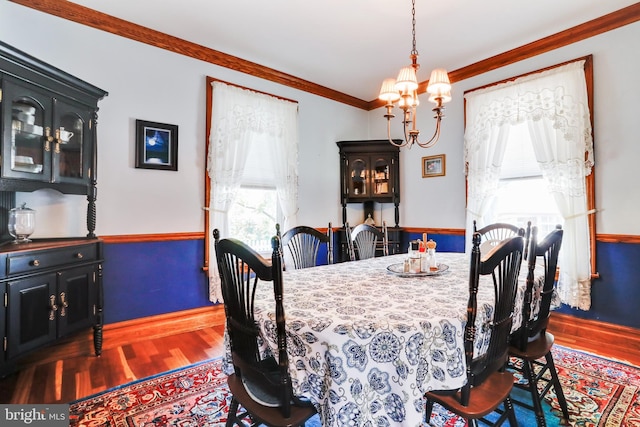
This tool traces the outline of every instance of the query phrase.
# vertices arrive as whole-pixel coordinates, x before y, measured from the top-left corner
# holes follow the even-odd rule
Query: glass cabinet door
[[[353,197],[363,197],[367,196],[369,191],[367,182],[368,166],[367,159],[360,157],[350,158],[349,162],[348,178],[349,194]]]
[[[385,156],[378,157],[375,157],[372,163],[372,190],[373,194],[382,196],[391,194],[392,190],[392,185],[390,171],[391,159]]]
[[[3,81],[3,98],[9,102],[3,102],[3,122],[12,124],[4,128],[3,140],[9,142],[2,145],[2,176],[24,178],[35,180],[46,181],[50,175],[50,154],[45,144],[46,134],[50,129],[50,106],[51,98],[45,94]]]
[[[90,135],[89,125],[90,121],[90,113],[83,107],[56,100],[55,105],[54,128],[53,169],[53,178],[55,182],[63,182],[70,183],[85,181],[92,154],[85,149],[89,145],[85,143]]]
[[[2,82],[3,96],[8,102],[1,102],[4,123],[12,123],[4,129],[2,151],[2,178],[16,178],[53,183],[83,184],[87,182],[92,155],[89,149],[91,141],[90,125],[92,111],[85,106],[61,99],[6,79]]]

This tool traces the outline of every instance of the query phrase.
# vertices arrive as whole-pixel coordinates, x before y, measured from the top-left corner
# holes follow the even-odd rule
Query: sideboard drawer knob
[[[40,264],[39,260],[35,259],[36,260],[32,260],[30,263],[31,266],[38,267]]]
[[[83,259],[83,254],[79,252],[77,253],[76,254],[76,258],[79,259]]]

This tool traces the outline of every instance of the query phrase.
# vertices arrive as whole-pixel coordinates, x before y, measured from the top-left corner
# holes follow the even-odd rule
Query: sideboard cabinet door
[[[50,273],[33,277],[11,281],[8,285],[7,316],[7,358],[10,359],[42,346],[56,339],[57,300],[56,291],[56,273]]]
[[[87,267],[76,268],[60,272],[58,279],[58,295],[61,306],[58,318],[58,337],[62,337],[83,329],[87,329],[94,325],[96,321],[96,305],[97,297],[96,270],[95,266],[85,266]]]

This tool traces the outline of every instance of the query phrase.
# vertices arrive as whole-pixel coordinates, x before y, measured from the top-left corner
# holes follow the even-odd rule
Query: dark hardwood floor
[[[180,333],[159,338],[146,339],[142,337],[132,343],[105,348],[101,356],[90,355],[88,350],[86,355],[82,356],[65,357],[64,343],[45,348],[32,355],[21,364],[18,371],[0,380],[0,403],[30,404],[51,403],[68,403],[116,386],[209,359],[223,355],[223,341],[224,325],[218,325],[189,332]]]
[[[68,403],[117,386],[223,355],[224,311],[221,305],[212,309],[208,307],[187,312],[156,316],[152,319],[136,319],[105,327],[103,353],[99,358],[93,355],[92,335],[90,331],[34,352],[22,360],[15,373],[0,379],[0,403],[32,404],[47,403]],[[640,339],[637,329],[580,319],[554,312],[549,328],[556,337],[557,344],[640,366]]]

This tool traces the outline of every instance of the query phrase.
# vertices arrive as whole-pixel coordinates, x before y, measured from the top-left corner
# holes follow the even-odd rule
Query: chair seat
[[[277,393],[279,391],[277,387],[273,387],[269,385],[263,385],[259,382],[250,380],[246,374],[242,378],[243,385],[248,395],[254,400],[263,406],[272,407],[276,407],[280,406],[280,399]],[[270,357],[260,361],[261,370],[267,380],[273,383],[277,383],[279,379],[279,367],[277,362],[274,357]]]
[[[478,419],[492,412],[502,404],[509,395],[512,389],[514,382],[514,378],[513,374],[507,371],[504,372],[496,371],[489,376],[486,380],[479,385],[471,388],[471,395],[468,406],[463,406],[460,402],[460,393],[450,394],[444,392],[432,391],[425,394],[426,398],[438,403],[453,412],[467,419]]]
[[[551,333],[544,331],[544,333],[540,335],[534,340],[527,343],[527,348],[523,351],[514,346],[509,346],[509,355],[515,357],[532,361],[545,357],[550,351],[554,343],[554,337]]]
[[[303,404],[297,405],[291,407],[291,413],[289,418],[283,418],[280,410],[276,407],[270,407],[262,405],[253,400],[245,388],[240,378],[232,373],[227,380],[228,386],[232,394],[245,409],[254,416],[259,418],[265,424],[275,427],[283,427],[303,425],[305,421],[316,413],[315,409],[309,402],[303,402]]]

